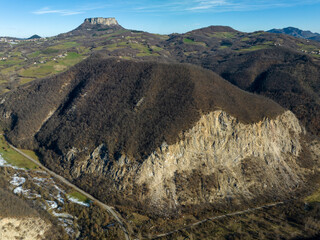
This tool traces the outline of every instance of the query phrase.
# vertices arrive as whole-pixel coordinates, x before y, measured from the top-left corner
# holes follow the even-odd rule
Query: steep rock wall
[[[84,23],[89,23],[94,25],[97,24],[108,25],[106,26],[118,25],[118,23],[116,19],[114,18],[105,18],[100,17],[96,18],[89,18],[85,19]]]
[[[296,162],[301,150],[300,135],[303,131],[296,118],[289,110],[274,120],[267,119],[253,124],[242,124],[235,118],[222,111],[215,111],[201,117],[200,121],[191,129],[183,134],[182,140],[175,144],[168,146],[164,144],[143,163],[138,172],[138,183],[148,185],[152,202],[160,204],[169,199],[177,205],[197,204],[205,202],[215,202],[227,198],[244,197],[249,199],[268,191],[272,191],[280,194],[294,189],[303,179],[303,171]]]
[[[302,148],[300,137],[305,132],[292,112],[287,111],[273,119],[266,118],[253,124],[244,124],[225,112],[219,110],[203,115],[200,119],[192,128],[181,134],[180,141],[171,145],[164,143],[145,160],[139,164],[123,155],[115,162],[111,162],[107,157],[107,146],[102,144],[89,156],[84,160],[76,164],[73,168],[73,177],[78,177],[84,174],[103,175],[114,180],[117,189],[129,193],[136,186],[148,188],[143,194],[139,194],[140,200],[161,208],[174,208],[178,206],[207,203],[225,203],[226,201],[249,200],[266,195],[282,196],[295,190],[304,180],[304,175],[309,171],[298,166],[299,154]]]

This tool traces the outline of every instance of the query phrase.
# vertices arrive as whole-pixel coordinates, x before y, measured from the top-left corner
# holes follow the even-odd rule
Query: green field
[[[30,157],[38,161],[39,163],[39,158],[37,154],[33,151],[32,150],[20,149],[21,151]]]
[[[64,50],[75,47],[80,46],[80,44],[76,42],[72,41],[74,42],[65,42],[61,44],[56,45],[50,48],[54,49],[63,50]]]
[[[23,168],[27,170],[36,169],[40,168],[34,163],[11,148],[8,144],[3,135],[1,135],[0,138],[0,153],[3,159],[9,163],[11,165],[15,166],[19,168]],[[31,155],[33,156],[34,153],[30,153],[32,152],[28,150],[24,150],[26,151]]]
[[[250,48],[245,48],[237,50],[235,51],[242,52],[247,52],[259,50],[264,49],[266,49],[270,47],[267,45],[255,45],[257,46],[248,47]]]
[[[300,50],[311,51],[309,52],[314,51],[319,51],[320,49],[317,47],[313,45],[311,45],[305,44],[301,43],[296,44],[302,49]]]
[[[72,198],[74,198],[80,201],[81,202],[86,203],[90,203],[91,201],[91,200],[87,198],[87,197],[80,193],[76,191],[73,191],[69,193],[66,195]]]
[[[245,37],[243,38],[239,41],[245,42],[250,40],[250,38],[249,37]]]
[[[68,52],[66,57],[57,59],[56,61],[49,61],[45,63],[41,64],[40,63],[36,65],[23,70],[19,73],[22,78],[40,78],[48,76],[59,73],[65,70],[69,67],[74,65],[82,60],[83,60],[83,56],[80,54],[73,52]]]
[[[203,42],[197,42],[192,39],[188,38],[184,38],[183,41],[185,44],[193,44],[198,45],[205,46],[207,45]]]
[[[220,38],[228,38],[226,39],[230,38],[234,38],[237,34],[238,33],[230,32],[218,32],[211,34],[207,34],[211,37]]]

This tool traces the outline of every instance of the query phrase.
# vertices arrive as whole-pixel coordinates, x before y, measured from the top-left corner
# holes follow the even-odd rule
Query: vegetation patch
[[[265,45],[273,45],[275,43],[272,41],[266,41],[262,43]]]
[[[245,48],[237,50],[235,51],[242,52],[257,51],[257,50],[266,49],[270,46],[267,45],[257,45],[247,48]]]
[[[183,41],[185,43],[194,43],[194,40],[189,38],[184,38]]]
[[[24,77],[28,77],[30,78],[32,77],[39,78],[53,74],[55,71],[53,67],[50,63],[37,67],[32,67],[21,72],[20,75]]]
[[[163,50],[163,48],[155,46],[151,46],[151,48],[153,51],[157,51],[158,52]]]
[[[184,38],[183,41],[185,44],[193,44],[198,45],[205,46],[207,45],[203,42],[197,42],[192,39],[188,38]]]
[[[40,51],[36,51],[27,55],[29,58],[33,58],[37,57],[42,53]]]
[[[22,85],[32,81],[36,79],[34,78],[20,78],[20,84]]]
[[[320,189],[318,189],[318,190],[314,192],[314,193],[308,196],[304,199],[306,201],[304,202],[311,203],[320,203]]]
[[[11,148],[7,142],[6,141],[3,135],[1,135],[0,138],[0,153],[3,159],[9,163],[10,164],[19,168],[23,168],[28,170],[40,168],[37,165],[28,159]]]
[[[54,48],[48,48],[40,51],[42,52],[40,53],[45,54],[55,54],[59,52],[59,50]]]
[[[233,38],[238,34],[234,32],[217,32],[209,35],[212,37],[219,38]]]
[[[63,58],[59,58],[56,63],[56,61],[50,61],[43,64],[38,64],[20,72],[20,76],[24,78],[40,78],[56,74],[65,70],[69,67],[74,65],[83,60],[83,56],[82,55],[75,52],[68,52],[66,56]]]
[[[296,44],[302,49],[300,50],[311,51],[317,51],[317,50],[319,51],[320,49],[313,45],[311,45],[301,43]]]
[[[31,150],[24,149],[20,149],[21,151],[30,157],[39,162],[40,162],[39,159],[38,155],[33,151]]]
[[[87,198],[87,197],[80,193],[76,191],[72,191],[74,192],[70,192],[70,193],[66,195],[70,198],[72,198],[84,203],[89,204],[91,203],[91,200]]]
[[[67,42],[51,47],[51,49],[56,49],[61,50],[59,49],[63,50],[79,46],[80,44],[76,42],[72,41],[73,42]]]
[[[254,36],[259,36],[265,34],[265,32],[263,31],[259,31],[255,32],[249,35]]]
[[[15,65],[20,63],[24,61],[25,60],[19,59],[11,59],[13,60],[0,61],[0,66],[3,65]]]

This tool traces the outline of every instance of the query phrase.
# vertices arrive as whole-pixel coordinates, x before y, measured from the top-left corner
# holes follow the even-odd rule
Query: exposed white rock
[[[114,25],[118,25],[118,23],[116,19],[114,18],[106,18],[98,17],[96,18],[89,18],[85,19],[85,22],[92,24],[99,24],[111,26]]]
[[[68,218],[72,219],[75,218],[71,215],[67,213],[58,213],[54,211],[52,211],[52,214],[57,217],[62,218]]]
[[[16,174],[12,177],[12,181],[11,179],[10,184],[14,185],[15,186],[19,186],[23,184],[24,182],[25,184],[26,179],[23,177],[18,177]]]
[[[30,190],[24,189],[20,186],[18,187],[13,190],[14,194],[18,194],[29,195],[27,194],[31,191]]]
[[[195,125],[182,136],[180,141],[175,144],[160,148],[151,155],[142,165],[137,173],[137,184],[146,184],[150,190],[146,198],[150,198],[153,203],[159,205],[167,205],[169,201],[172,205],[189,204],[198,204],[202,202],[216,202],[222,199],[240,197],[250,199],[267,191],[282,192],[287,192],[295,188],[303,179],[304,170],[296,164],[301,149],[300,136],[304,131],[293,113],[286,111],[275,119],[266,119],[253,124],[241,124],[237,119],[222,111],[215,111],[201,117]],[[199,186],[187,185],[191,182],[196,183],[195,178],[197,171],[202,178],[199,182]],[[205,178],[209,179],[207,184],[202,182]]]
[[[55,209],[59,206],[58,205],[55,201],[51,201],[47,200],[46,201],[49,207],[49,209]]]
[[[132,191],[133,186],[147,190],[136,193],[138,198],[160,208],[169,209],[181,205],[209,203],[223,203],[227,201],[240,199],[246,201],[262,196],[282,196],[295,190],[304,182],[305,176],[312,170],[301,167],[298,162],[300,153],[302,148],[301,137],[305,132],[298,120],[292,112],[286,111],[273,119],[266,118],[258,122],[250,124],[241,123],[236,118],[221,110],[217,110],[202,116],[194,126],[180,135],[179,140],[175,144],[169,145],[165,142],[141,163],[122,155],[118,160],[109,164],[107,147],[102,144],[89,156],[81,161],[77,162],[72,171],[75,177],[88,173],[99,176],[106,175],[114,180],[116,189],[123,191]]]

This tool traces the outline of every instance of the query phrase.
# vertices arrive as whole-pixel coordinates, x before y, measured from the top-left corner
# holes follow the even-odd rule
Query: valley
[[[8,213],[7,220],[2,228],[14,235],[11,225],[27,226],[30,218],[47,226],[47,232],[41,232],[39,239],[312,239],[320,236],[319,192],[320,146],[320,42],[260,31],[249,33],[241,32],[226,26],[211,26],[180,34],[159,35],[124,28],[113,18],[89,18],[73,30],[53,37],[28,40],[2,40],[0,45],[0,125],[3,132],[0,139],[0,185],[8,199],[18,196],[26,204],[25,216]]]
[[[8,156],[4,153],[1,153],[0,164],[2,186],[6,180],[10,184],[9,188],[13,193],[30,202],[29,204],[42,211],[46,211],[51,222],[60,231],[53,236],[51,231],[48,236],[47,231],[50,231],[50,228],[39,228],[47,230],[43,232],[35,234],[31,239],[38,239],[36,235],[45,236],[50,239],[62,238],[61,239],[77,238],[83,234],[87,234],[83,228],[89,226],[84,214],[88,214],[88,207],[92,211],[98,212],[100,216],[95,216],[93,221],[104,220],[104,231],[108,231],[108,239],[118,239],[122,233],[115,224],[120,219],[114,220],[113,215],[117,217],[116,213],[103,204],[97,204],[91,200],[92,197],[87,198],[86,193],[81,193],[82,191],[74,186],[64,179],[45,168],[36,160],[32,158],[21,150],[17,149],[10,145],[5,145],[2,151],[7,152],[11,151],[12,154]],[[101,205],[108,212],[112,212],[111,216],[100,209]],[[13,163],[11,161],[13,153],[16,159],[20,159]],[[6,225],[1,225],[3,231],[6,229]],[[5,143],[5,139],[1,139],[1,144]],[[8,219],[4,217],[1,213],[2,219]],[[6,237],[11,238],[10,234]],[[100,238],[104,236],[100,234]],[[13,151],[17,152],[15,155]],[[2,156],[6,156],[4,159]]]

